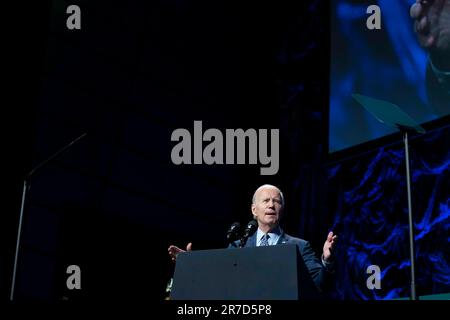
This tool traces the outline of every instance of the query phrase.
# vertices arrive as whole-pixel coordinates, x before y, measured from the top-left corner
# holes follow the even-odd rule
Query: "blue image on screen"
[[[429,54],[420,46],[414,31],[414,20],[409,16],[410,7],[416,0],[389,0],[367,1],[333,0],[331,4],[331,51],[329,152],[335,152],[382,137],[397,131],[395,128],[389,127],[379,122],[352,98],[352,94],[360,94],[392,103],[398,106],[420,125],[450,113],[448,109],[437,109],[430,103],[426,85],[426,72]],[[365,23],[372,13],[367,13],[367,8],[374,4],[379,5],[381,16],[381,29],[369,30]]]

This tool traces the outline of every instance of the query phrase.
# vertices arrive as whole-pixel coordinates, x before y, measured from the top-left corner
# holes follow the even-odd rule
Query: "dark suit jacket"
[[[282,231],[279,239],[276,245],[289,244],[295,244],[297,247],[299,252],[314,283],[319,291],[324,291],[330,280],[332,269],[327,269],[317,257],[310,245],[308,241],[299,238],[293,237],[287,234]],[[247,241],[244,247],[256,247],[256,238],[257,232],[255,232]],[[236,241],[227,248],[238,248],[239,244],[239,241]]]

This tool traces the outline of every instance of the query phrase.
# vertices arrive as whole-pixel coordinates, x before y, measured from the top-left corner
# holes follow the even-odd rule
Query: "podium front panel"
[[[299,264],[299,257],[296,245],[285,245],[232,249],[201,250],[182,253],[177,257],[173,286],[170,299],[177,300],[295,300],[299,298]]]

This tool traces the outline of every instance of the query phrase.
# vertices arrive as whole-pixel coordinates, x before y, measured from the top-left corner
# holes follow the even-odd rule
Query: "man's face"
[[[282,210],[282,202],[281,198],[280,193],[277,189],[273,188],[264,188],[257,191],[255,197],[255,203],[252,204],[252,213],[256,218],[259,225],[262,229],[267,228],[271,229],[278,225],[281,216]]]

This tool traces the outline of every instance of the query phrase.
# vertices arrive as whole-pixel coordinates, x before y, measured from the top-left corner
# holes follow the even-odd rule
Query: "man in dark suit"
[[[450,113],[450,0],[416,0],[416,3],[411,6],[410,13],[411,17],[415,20],[415,29],[420,45],[429,51],[429,56],[426,73],[427,81],[426,85],[429,99],[431,104],[438,116]]]
[[[255,220],[258,222],[258,229],[246,242],[245,247],[251,247],[273,245],[292,244],[296,244],[310,275],[316,286],[321,292],[325,286],[330,275],[334,272],[333,251],[338,237],[330,231],[324,244],[321,259],[317,258],[308,241],[290,236],[283,231],[279,225],[280,219],[282,216],[284,205],[284,198],[282,192],[276,187],[272,185],[263,185],[255,191],[252,201],[251,210]],[[167,249],[174,262],[178,253],[186,251],[172,245]],[[190,242],[185,250],[190,251],[192,245]],[[237,242],[233,245],[229,247],[237,247]]]
[[[258,230],[249,238],[244,247],[252,247],[270,245],[292,244],[296,245],[302,257],[312,279],[319,290],[323,289],[331,273],[334,273],[333,250],[338,237],[331,232],[329,233],[323,247],[323,252],[320,260],[317,258],[308,241],[299,238],[293,237],[285,233],[279,225],[280,220],[282,216],[284,205],[284,198],[282,193],[277,187],[270,185],[263,185],[255,191],[252,201],[251,210],[255,220],[258,222]],[[238,242],[229,247],[237,247]]]

